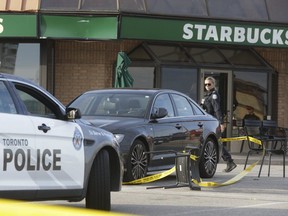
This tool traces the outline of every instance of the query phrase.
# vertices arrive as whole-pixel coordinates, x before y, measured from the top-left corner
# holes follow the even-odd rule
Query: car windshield
[[[150,99],[150,96],[145,94],[125,93],[88,93],[82,95],[69,105],[71,107],[80,109],[82,116],[108,116],[129,117],[144,117],[146,112],[148,103]]]

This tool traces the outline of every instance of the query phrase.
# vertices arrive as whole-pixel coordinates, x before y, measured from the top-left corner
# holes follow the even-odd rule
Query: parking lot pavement
[[[264,163],[261,177],[258,178],[259,165],[256,165],[249,173],[236,183],[227,186],[219,187],[202,187],[201,191],[190,190],[189,187],[183,187],[168,189],[147,189],[147,187],[154,186],[165,186],[175,184],[176,180],[175,174],[169,176],[163,179],[148,184],[136,185],[123,185],[121,193],[112,193],[112,211],[131,214],[142,215],[163,215],[167,216],[180,215],[214,215],[247,215],[251,216],[262,215],[287,215],[288,209],[288,179],[282,177],[282,165],[276,164],[276,158],[271,166],[270,177],[267,177],[268,167],[267,162]],[[217,171],[213,179],[203,179],[203,181],[213,181],[219,183],[225,182],[239,174],[243,169],[246,155],[241,154],[234,157],[238,165],[236,169],[229,173],[222,172],[226,165],[222,162],[218,164]],[[254,155],[250,162],[257,161],[261,156]]]
[[[121,192],[112,192],[112,212],[132,215],[183,216],[187,215],[208,216],[224,216],[228,215],[239,216],[247,215],[252,216],[273,216],[286,216],[288,211],[288,176],[283,178],[282,173],[281,156],[276,155],[272,161],[270,177],[267,177],[268,166],[266,159],[263,166],[262,175],[258,178],[259,165],[257,165],[240,180],[233,184],[221,187],[202,187],[200,191],[189,190],[189,187],[181,187],[169,189],[157,188],[159,189],[147,189],[147,187],[154,186],[160,186],[175,185],[176,181],[175,174],[170,175],[163,179],[148,184],[132,185],[123,185]],[[211,179],[203,179],[203,181],[212,181],[221,183],[231,179],[243,171],[246,156],[243,152],[242,154],[232,154],[238,166],[230,173],[221,172],[227,165],[221,161],[218,165],[216,175]],[[52,201],[43,203],[56,205],[60,205],[85,208],[85,202],[75,203],[69,203],[62,201]],[[260,159],[262,155],[252,155],[250,164]]]

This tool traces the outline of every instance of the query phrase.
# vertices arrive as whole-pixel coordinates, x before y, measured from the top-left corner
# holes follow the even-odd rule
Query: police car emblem
[[[73,139],[73,144],[76,150],[80,150],[82,146],[82,144],[83,138],[81,133],[78,128],[75,128]]]

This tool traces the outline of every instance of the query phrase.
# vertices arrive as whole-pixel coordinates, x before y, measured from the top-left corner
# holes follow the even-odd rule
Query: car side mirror
[[[168,113],[167,109],[163,108],[159,107],[161,108],[156,108],[154,109],[152,115],[151,113],[151,118],[154,119],[163,118],[168,115]]]
[[[81,118],[81,114],[80,110],[76,108],[72,108],[68,107],[67,109],[66,107],[66,116],[68,120],[80,119]]]

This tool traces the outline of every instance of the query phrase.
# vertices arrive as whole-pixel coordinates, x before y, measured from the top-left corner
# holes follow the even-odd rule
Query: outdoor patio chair
[[[263,119],[262,124],[260,131],[261,131],[261,136],[262,144],[264,148],[264,153],[263,153],[258,177],[260,176],[265,157],[267,155],[269,156],[268,169],[268,176],[270,176],[270,174],[271,158],[273,154],[282,155],[283,163],[283,177],[285,177],[285,166],[286,146],[287,141],[286,137],[286,133],[285,129],[277,126],[277,122],[275,121],[268,120],[264,120]]]
[[[263,145],[260,145],[253,142],[248,138],[251,137],[252,137],[262,141],[261,138],[261,128],[262,124],[261,120],[255,120],[245,119],[243,122],[243,128],[245,136],[247,136],[247,141],[249,149],[247,154],[245,162],[244,169],[246,169],[247,163],[250,155],[254,153],[260,154],[263,153]],[[262,167],[261,166],[258,175],[259,178],[260,176]]]

